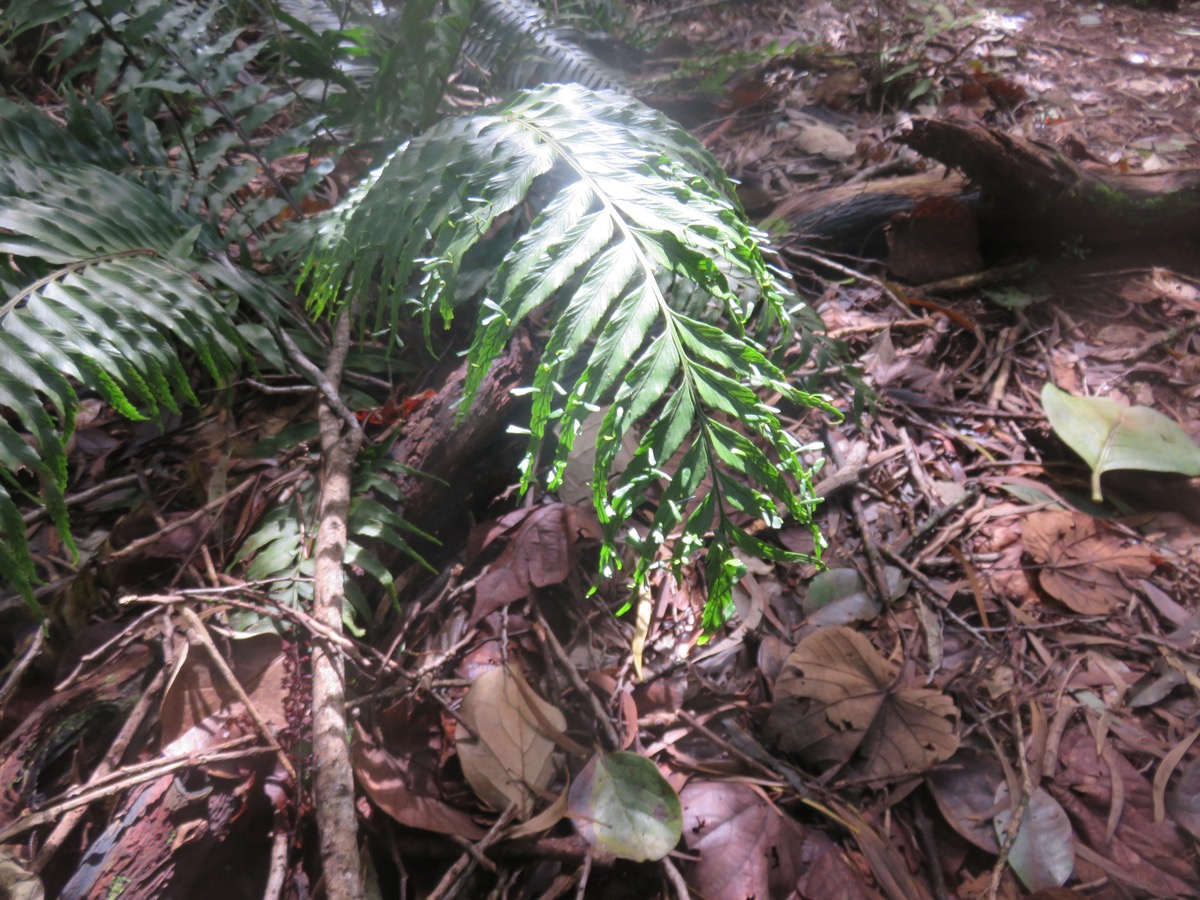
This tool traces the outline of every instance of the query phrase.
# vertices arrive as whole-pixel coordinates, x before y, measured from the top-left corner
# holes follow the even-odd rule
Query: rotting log
[[[896,138],[925,156],[963,173],[980,194],[976,210],[984,243],[1059,250],[1063,242],[1094,248],[1116,245],[1155,245],[1200,237],[1200,172],[1189,170],[1155,173],[1101,173],[1080,166],[1057,149],[975,123],[917,119],[909,132]]]
[[[527,446],[527,437],[508,433],[509,424],[527,424],[531,399],[513,394],[513,389],[531,384],[537,358],[528,329],[520,329],[510,342],[505,357],[496,361],[480,387],[470,410],[458,421],[467,367],[466,360],[453,371],[439,390],[411,416],[388,455],[415,472],[395,479],[404,499],[398,513],[409,522],[455,550],[457,541],[468,533],[471,509],[477,512],[517,478],[517,466]],[[388,563],[386,548],[378,547],[384,562]]]
[[[796,249],[868,257],[888,256],[887,228],[897,217],[912,213],[924,201],[937,198],[955,198],[974,214],[984,252],[992,256],[1015,253],[1058,255],[1075,248],[1082,251],[1118,246],[1130,250],[1182,244],[1200,239],[1200,171],[1188,170],[1153,173],[1124,173],[1087,169],[1054,148],[968,121],[915,120],[910,131],[896,139],[942,165],[924,173],[794,194],[778,204],[770,217],[787,221],[792,237],[785,243]]]

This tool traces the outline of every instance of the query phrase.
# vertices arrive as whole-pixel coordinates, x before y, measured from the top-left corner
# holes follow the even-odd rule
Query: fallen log
[[[915,120],[910,131],[896,139],[942,165],[925,173],[792,195],[777,206],[770,216],[787,221],[792,237],[783,246],[801,255],[805,251],[887,259],[894,276],[917,282],[963,275],[982,264],[973,244],[976,232],[984,255],[993,258],[1016,255],[1060,256],[1118,247],[1131,251],[1190,243],[1200,238],[1200,171],[1186,170],[1156,173],[1122,173],[1085,168],[1055,148],[974,123],[928,120]]]
[[[1157,173],[1102,173],[1082,167],[1054,148],[974,123],[926,119],[915,121],[910,131],[897,139],[923,155],[962,172],[980,195],[975,209],[983,242],[1030,250],[1045,249],[1060,251],[1063,241],[1092,249],[1115,245],[1150,246],[1200,237],[1200,173],[1192,169]]]
[[[467,366],[465,359],[433,396],[406,422],[402,434],[390,450],[388,456],[415,471],[396,480],[405,500],[397,512],[411,523],[440,541],[453,553],[471,526],[471,512],[477,513],[516,480],[518,464],[527,447],[528,437],[507,433],[510,424],[528,424],[530,397],[512,393],[513,389],[531,384],[537,358],[529,332],[521,329],[510,342],[506,355],[492,366],[465,418],[458,420]]]

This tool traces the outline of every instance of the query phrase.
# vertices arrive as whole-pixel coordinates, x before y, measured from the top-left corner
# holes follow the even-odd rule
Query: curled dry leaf
[[[747,785],[693,780],[682,791],[684,841],[689,851],[701,857],[692,867],[689,880],[707,900],[749,900],[753,898],[797,896],[862,900],[877,897],[830,839],[821,831],[805,827],[781,813]]]
[[[1150,549],[1115,533],[1099,530],[1095,518],[1071,511],[1051,510],[1032,514],[1025,521],[1022,537],[1025,548],[1035,562],[1041,565],[1038,581],[1046,592],[1076,612],[1087,615],[1108,615],[1121,606],[1131,593],[1129,585],[1153,572],[1156,566]]]
[[[458,753],[465,777],[482,800],[497,809],[506,809],[511,802],[517,804],[521,818],[527,818],[532,811],[536,793],[550,784],[555,772],[553,731],[562,732],[567,725],[562,712],[537,696],[517,669],[501,666],[484,672],[469,689],[460,710],[461,719],[455,732]]]
[[[406,698],[380,715],[378,723],[382,738],[379,742],[358,725],[355,730],[355,738],[351,746],[351,757],[356,777],[372,801],[389,816],[406,826],[478,840],[485,833],[465,811],[453,807],[442,799],[438,778],[439,759],[443,741],[440,719],[437,708],[419,705],[411,698]]]
[[[952,700],[940,692],[927,689],[898,687],[887,663],[865,637],[847,628],[830,628],[813,633],[801,641],[792,652],[775,687],[775,698],[767,725],[767,734],[783,749],[798,754],[806,763],[821,768],[849,766],[855,776],[871,779],[889,779],[919,773],[950,757],[959,746],[953,723],[958,714]]]
[[[550,503],[515,511],[480,527],[471,535],[472,556],[503,535],[509,539],[500,555],[476,584],[472,621],[477,622],[504,605],[527,597],[532,589],[560,583],[566,580],[579,559],[579,544],[581,540],[601,541],[602,533],[594,513],[569,504]]]

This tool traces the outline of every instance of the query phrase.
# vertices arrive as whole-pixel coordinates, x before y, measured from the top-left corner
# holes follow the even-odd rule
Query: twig
[[[230,667],[213,642],[204,624],[189,606],[180,606],[179,610],[189,627],[189,631],[204,648],[220,674],[238,699],[242,703],[265,743],[276,753],[279,762],[284,771],[293,782],[297,781],[296,772],[285,752]]]
[[[746,753],[741,749],[719,735],[686,710],[681,709],[678,714],[680,718],[706,737],[718,747],[733,756],[740,759],[752,768],[772,779],[776,779],[780,776],[775,770]]]
[[[829,268],[843,275],[860,280],[875,287],[882,292],[889,301],[911,319],[917,318],[911,308],[887,282],[883,280],[843,265],[828,257],[813,252],[807,249],[789,248],[787,254],[799,257],[815,264]]]
[[[885,608],[890,604],[890,592],[886,575],[877,545],[870,531],[862,502],[856,492],[848,495],[848,503],[863,544],[871,577],[875,584],[881,605]],[[844,460],[831,433],[826,435],[826,445],[829,449],[829,456],[839,468],[844,464]]]
[[[65,502],[68,507],[74,506],[110,492],[137,482],[139,476],[134,473],[113,478],[82,491],[65,496]],[[49,514],[46,507],[40,506],[23,515],[24,524],[28,526],[44,518]]]
[[[277,900],[282,895],[287,873],[288,848],[290,841],[290,835],[283,822],[284,816],[277,811],[275,815],[276,826],[272,841],[268,879],[263,894],[263,900]]]
[[[584,681],[564,648],[552,631],[539,606],[535,602],[534,607],[538,634],[561,664],[573,686],[588,700],[603,731],[611,749],[620,749],[622,743],[611,720],[611,716],[601,703],[599,699]]]
[[[459,882],[477,865],[477,857],[481,856],[485,850],[499,839],[506,827],[517,815],[517,804],[510,804],[483,838],[474,845],[473,852],[464,852],[445,874],[433,891],[428,895],[427,900],[446,900],[460,895]]]
[[[1011,815],[995,866],[992,871],[986,895],[987,900],[996,900],[999,893],[1003,872],[1007,865],[1010,852],[1018,834],[1033,791],[1024,745],[1024,739],[1019,707],[1014,703],[1013,717],[1016,736],[1017,755],[1022,777],[1021,795]]]
[[[33,633],[28,646],[22,653],[19,659],[10,664],[11,668],[3,685],[0,689],[0,715],[4,712],[8,700],[18,687],[24,673],[41,652],[45,643],[46,631],[42,628],[36,628]]]
[[[330,377],[333,367],[332,358],[326,373],[322,371],[304,355],[285,329],[274,328],[274,335],[291,362],[307,375],[321,394],[323,401],[346,424],[348,431],[352,434],[357,431],[361,442],[361,427],[355,415],[342,400],[338,392],[337,385],[341,379],[340,371],[336,380]],[[337,323],[340,332],[342,319],[350,318],[350,310],[345,310]],[[324,430],[322,430],[322,440],[324,440]]]
[[[576,900],[584,900],[587,886],[592,866],[593,855],[590,845],[585,855],[582,867],[579,871],[579,881],[575,896]]]
[[[168,760],[140,764],[117,771],[101,785],[84,790],[74,795],[69,791],[66,799],[37,811],[25,814],[19,819],[0,831],[0,843],[7,843],[17,836],[55,820],[64,813],[114,795],[129,788],[185,768],[239,759],[270,752],[268,747],[252,747],[238,750],[216,750],[176,757]],[[244,743],[244,739],[240,739],[232,744]]]
[[[690,900],[690,896],[686,881],[680,872],[668,858],[661,859],[662,868],[668,880],[672,886],[677,896],[678,900]]]
[[[353,776],[347,739],[344,659],[334,648],[317,641],[312,648],[312,678],[314,783],[313,788],[326,893],[330,900],[358,900],[363,894],[357,839],[358,829]],[[351,342],[352,309],[345,309],[338,320],[325,371],[320,380],[323,396],[317,408],[323,461],[319,506],[319,522],[315,550],[313,618],[335,634],[342,634],[342,612],[345,602],[345,558],[353,467],[364,437],[362,430],[336,394]]]
[[[263,487],[257,478],[251,477],[246,479],[220,496],[181,518],[169,521],[160,529],[121,548],[108,553],[104,558],[105,563],[109,563],[136,553],[142,549],[162,539],[164,535],[204,518],[209,512],[222,506],[238,495],[257,485],[265,492],[279,484],[297,477],[295,473],[289,472],[273,480]]]

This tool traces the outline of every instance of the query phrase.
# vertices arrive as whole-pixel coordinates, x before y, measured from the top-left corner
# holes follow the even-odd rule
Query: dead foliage
[[[72,511],[86,559],[74,570],[38,511],[27,515],[33,549],[51,568],[49,638],[7,606],[0,782],[0,884],[68,897],[310,897],[320,893],[312,810],[310,647],[320,641],[345,659],[363,863],[384,896],[804,898],[1107,898],[1196,896],[1200,798],[1200,483],[1184,474],[1107,471],[1103,505],[1091,502],[1091,472],[1050,429],[1038,398],[1043,384],[1157,410],[1200,441],[1200,348],[1195,258],[1079,259],[1087,247],[1053,248],[1033,275],[987,282],[988,257],[966,208],[938,203],[888,205],[893,275],[916,281],[981,276],[928,290],[889,281],[883,231],[855,247],[882,260],[824,259],[795,227],[823,215],[814,193],[877,208],[869,181],[926,166],[889,139],[909,110],[968,119],[1057,146],[1081,165],[1145,174],[1195,161],[1195,5],[1170,15],[1129,5],[1023,2],[1006,14],[962,4],[929,35],[910,14],[839,3],[635,7],[636,21],[674,20],[674,52],[705,64],[737,48],[740,72],[714,94],[654,70],[671,56],[665,49],[642,67],[660,105],[685,113],[765,217],[774,208],[789,263],[878,395],[865,415],[835,428],[811,417],[789,421],[796,440],[828,447],[821,520],[830,571],[748,561],[733,628],[702,643],[703,573],[692,568],[631,598],[620,580],[596,583],[590,552],[601,532],[589,509],[548,497],[515,509],[475,498],[476,521],[444,509],[465,539],[439,550],[435,576],[418,565],[393,573],[393,593],[346,614],[357,633],[343,638],[308,617],[311,534],[258,531],[278,506],[311,504],[318,457],[292,430],[312,425],[312,405],[241,387],[231,401],[151,428],[90,404],[79,417],[71,447]],[[260,579],[255,567],[291,553],[299,560],[292,580]],[[764,540],[808,553],[808,532],[750,528]],[[433,407],[417,433],[400,437],[437,460]],[[850,412],[853,392],[836,369],[821,384]],[[910,30],[895,38],[880,30],[887,15]]]

